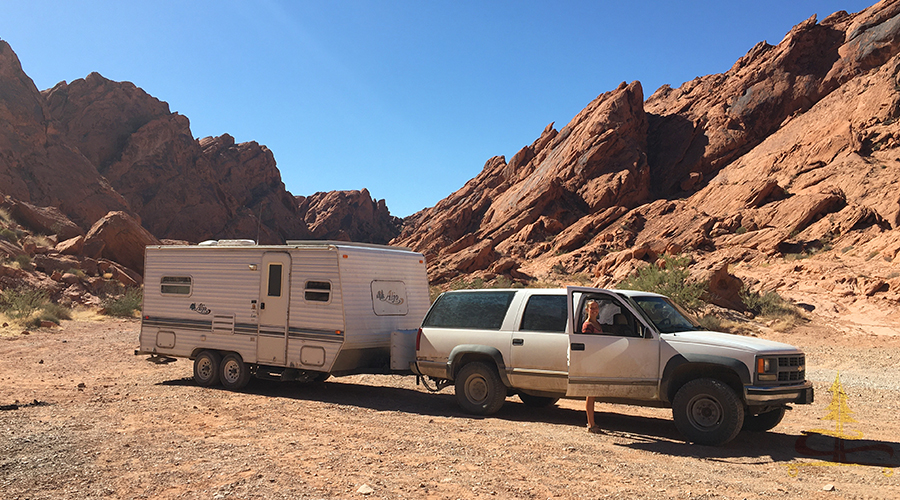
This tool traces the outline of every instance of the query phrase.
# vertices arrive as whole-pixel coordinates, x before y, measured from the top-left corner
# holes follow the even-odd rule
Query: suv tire
[[[520,392],[518,395],[521,400],[526,406],[534,408],[545,408],[556,404],[559,398],[539,396],[535,396]]]
[[[781,421],[785,414],[785,407],[780,407],[780,408],[756,415],[748,414],[744,416],[743,430],[754,432],[765,432],[777,426]]]
[[[677,428],[687,440],[699,444],[715,446],[729,442],[740,432],[744,418],[744,411],[742,402],[731,388],[719,380],[707,378],[700,378],[688,382],[678,390],[673,401],[673,418]]]
[[[482,362],[471,362],[463,366],[457,375],[455,385],[457,402],[465,412],[480,415],[489,415],[497,412],[505,402],[507,390],[494,367]]]

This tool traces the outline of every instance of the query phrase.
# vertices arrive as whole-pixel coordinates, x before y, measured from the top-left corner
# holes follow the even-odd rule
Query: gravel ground
[[[811,323],[786,333],[773,332],[765,337],[797,344],[807,351],[810,378],[816,384],[816,403],[795,407],[775,430],[760,434],[744,433],[723,448],[684,444],[667,410],[598,404],[598,419],[607,434],[593,435],[585,431],[582,401],[565,400],[550,409],[530,409],[513,396],[497,415],[484,419],[460,413],[450,388],[433,395],[415,384],[414,376],[352,376],[311,384],[254,381],[240,393],[194,385],[189,360],[158,366],[133,355],[140,323],[135,320],[66,321],[61,329],[1,333],[0,350],[0,498],[198,498],[202,499],[435,498],[897,498],[900,490],[900,370],[900,337],[851,334]],[[839,373],[854,422],[845,422],[843,431],[863,438],[839,441],[817,433],[805,438],[803,431],[835,431],[835,421],[826,419],[833,399],[829,390]]]

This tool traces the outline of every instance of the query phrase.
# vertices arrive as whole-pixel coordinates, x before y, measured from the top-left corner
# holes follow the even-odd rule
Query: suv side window
[[[511,291],[499,291],[497,292],[475,292],[445,293],[433,305],[423,323],[423,327],[463,328],[468,329],[499,330],[515,293]]]
[[[567,318],[567,307],[566,303],[567,297],[564,295],[535,295],[529,298],[524,311],[520,327],[520,331],[528,331],[551,332],[565,333]]]
[[[597,321],[600,325],[601,329],[600,335],[618,336],[625,337],[641,337],[638,331],[638,322],[631,312],[625,308],[622,304],[608,296],[586,296],[582,302],[579,315],[580,318],[578,332],[582,332],[585,323],[588,319],[587,308],[588,303],[592,301],[597,302],[599,306],[599,313]]]

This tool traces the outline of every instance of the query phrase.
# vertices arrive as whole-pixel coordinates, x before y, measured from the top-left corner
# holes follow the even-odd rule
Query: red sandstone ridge
[[[391,217],[383,200],[376,204],[365,191],[364,201],[357,192],[319,193],[300,203],[285,188],[272,151],[256,142],[236,143],[230,135],[194,139],[187,117],[170,112],[168,105],[129,82],[113,82],[96,73],[69,83],[62,82],[40,94],[23,71],[14,53],[5,42],[0,42],[0,179],[0,191],[16,207],[32,206],[22,214],[35,214],[52,209],[77,229],[67,228],[63,240],[75,233],[83,234],[110,211],[123,211],[158,238],[194,241],[217,238],[249,238],[265,243],[280,243],[288,239],[333,238],[386,243],[396,235],[399,221]]]
[[[0,40],[0,153],[0,193],[37,206],[56,206],[84,229],[111,210],[127,210],[127,203],[97,171],[95,166],[79,151],[68,142],[58,123],[51,115],[49,108],[31,80],[25,75],[15,54],[5,41]]]
[[[836,290],[888,300],[895,308],[900,298],[900,233],[900,196],[896,188],[900,173],[900,55],[900,1],[884,1],[855,15],[837,12],[818,22],[815,16],[795,26],[778,45],[758,44],[725,73],[698,78],[675,89],[664,85],[645,101],[638,81],[599,96],[559,132],[549,125],[536,141],[506,161],[504,157],[491,158],[478,176],[441,202],[406,219],[398,243],[427,253],[430,279],[441,284],[465,273],[490,279],[499,274],[547,278],[552,269],[586,273],[600,286],[613,286],[637,266],[652,262],[663,252],[689,251],[700,269],[723,284],[722,295],[734,295],[728,269],[760,287],[776,289],[788,296],[800,290]],[[812,254],[816,256],[799,265],[786,263]]]
[[[384,200],[374,201],[367,189],[359,191],[342,191],[320,192],[307,197],[296,197],[299,211],[304,214],[304,218],[314,239],[369,242],[379,244],[385,244],[398,235],[401,223],[399,218],[391,216]]]

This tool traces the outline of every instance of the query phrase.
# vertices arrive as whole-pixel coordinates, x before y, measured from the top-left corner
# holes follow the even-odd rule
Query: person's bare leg
[[[595,426],[595,418],[594,414],[595,404],[595,397],[586,397],[586,405],[587,425],[589,429],[594,428]]]

